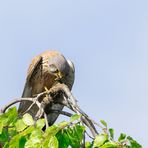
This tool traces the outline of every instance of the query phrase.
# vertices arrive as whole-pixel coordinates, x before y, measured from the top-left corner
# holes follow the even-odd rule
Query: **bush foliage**
[[[26,114],[22,117],[19,117],[18,114],[16,107],[14,107],[9,109],[6,113],[0,115],[0,143],[2,147],[7,148],[49,148],[69,148],[67,147],[77,148],[84,147],[89,148],[93,148],[97,147],[102,148],[141,148],[142,146],[138,143],[131,137],[121,133],[118,139],[119,140],[114,140],[114,130],[111,128],[107,128],[107,123],[103,120],[100,121],[103,127],[104,127],[101,133],[99,134],[93,139],[89,141],[84,140],[85,129],[86,127],[80,123],[80,120],[81,116],[76,114],[71,117],[69,121],[64,121],[60,123],[56,124],[53,125],[49,127],[44,131],[42,130],[45,125],[45,123],[44,119],[40,119],[35,122],[34,121],[30,114]]]

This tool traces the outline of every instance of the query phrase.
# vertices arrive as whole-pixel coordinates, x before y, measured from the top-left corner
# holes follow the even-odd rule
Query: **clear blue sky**
[[[1,69],[0,78],[1,83],[0,88],[1,107],[13,98],[20,97],[24,86],[27,68],[33,56],[34,56],[48,49],[55,49],[59,50],[68,58],[74,62],[76,69],[76,80],[73,88],[73,92],[79,102],[79,105],[93,118],[97,121],[103,119],[107,121],[111,127],[115,129],[117,135],[122,132],[124,132],[130,135],[141,143],[144,148],[148,146],[147,134],[148,130],[148,119],[147,115],[148,111],[148,6],[148,1],[128,0],[121,1],[117,0],[53,0],[55,1],[47,0],[23,0],[21,1],[17,0],[9,1],[5,0],[0,2],[0,65]]]

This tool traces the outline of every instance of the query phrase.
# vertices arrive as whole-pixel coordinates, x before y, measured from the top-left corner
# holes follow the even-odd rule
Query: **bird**
[[[33,97],[36,95],[45,91],[45,88],[49,90],[51,88],[58,82],[62,83],[68,86],[68,87],[71,91],[74,82],[75,76],[75,68],[73,62],[70,60],[65,58],[59,51],[55,50],[47,50],[33,58],[30,65],[29,66],[27,74],[26,81],[22,95],[22,98]],[[55,122],[59,115],[60,114],[58,112],[54,113],[49,111],[52,110],[62,110],[64,106],[61,104],[53,104],[49,106],[46,112],[48,121],[48,124],[51,125]],[[31,104],[32,103],[28,101],[25,101],[21,102],[18,108],[19,115],[23,113],[28,109]],[[37,105],[33,105],[27,112],[28,113],[34,118],[37,113],[38,109]],[[59,97],[63,97],[62,95],[56,96]]]

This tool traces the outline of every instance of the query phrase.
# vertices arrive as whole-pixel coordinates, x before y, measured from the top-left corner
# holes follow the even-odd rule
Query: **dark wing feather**
[[[32,97],[32,88],[29,84],[30,81],[33,77],[38,69],[38,68],[41,64],[42,62],[42,58],[41,56],[37,56],[37,57],[33,59],[30,65],[28,70],[27,77],[25,85],[22,96],[22,98],[28,97]],[[31,104],[33,102],[28,101],[24,101],[20,103],[18,110],[19,113],[22,113],[26,111]],[[28,113],[32,113],[33,112],[34,113],[34,108],[35,110],[38,109],[34,106],[32,109],[33,111]]]

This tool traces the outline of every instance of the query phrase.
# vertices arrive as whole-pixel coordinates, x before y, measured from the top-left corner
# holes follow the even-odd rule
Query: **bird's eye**
[[[49,71],[52,73],[57,73],[58,71],[57,67],[53,64],[49,65]]]

